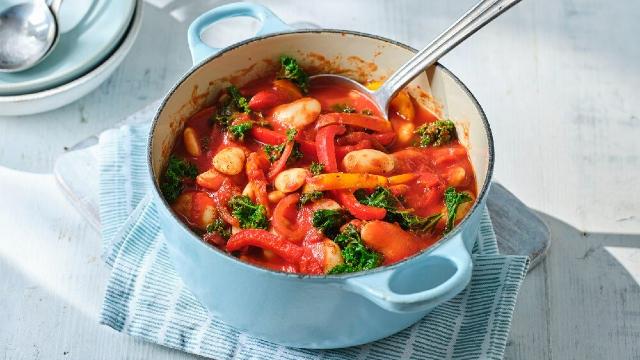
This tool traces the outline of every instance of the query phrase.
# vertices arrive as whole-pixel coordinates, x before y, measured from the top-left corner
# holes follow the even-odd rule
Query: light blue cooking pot
[[[191,24],[188,35],[194,65],[166,96],[154,119],[149,142],[149,169],[154,185],[154,199],[174,265],[184,282],[214,316],[247,333],[283,345],[307,348],[337,348],[367,343],[393,334],[415,323],[436,306],[452,298],[468,284],[472,269],[470,251],[475,241],[493,167],[493,144],[488,123],[479,105],[463,84],[444,67],[438,64],[412,82],[411,87],[427,89],[442,106],[444,115],[454,120],[462,136],[461,140],[469,148],[471,161],[475,169],[479,188],[477,201],[460,225],[432,247],[399,263],[370,271],[345,275],[319,276],[304,276],[267,270],[243,262],[204,242],[174,215],[158,190],[158,180],[176,139],[188,117],[211,102],[217,93],[231,81],[240,86],[250,80],[274,70],[274,61],[282,54],[294,55],[305,67],[334,71],[338,69],[361,80],[385,78],[416,51],[405,45],[376,36],[348,31],[326,30],[293,30],[263,6],[247,3],[233,3],[216,8],[202,15]],[[254,38],[223,49],[210,48],[200,40],[200,35],[207,26],[221,19],[236,16],[251,16],[261,21],[262,27]]]

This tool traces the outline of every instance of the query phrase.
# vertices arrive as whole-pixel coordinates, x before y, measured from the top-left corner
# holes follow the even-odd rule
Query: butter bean
[[[381,151],[372,149],[364,149],[350,152],[343,158],[342,163],[345,170],[350,173],[367,173],[379,175],[385,175],[391,173],[395,167],[395,161],[392,156]]]
[[[291,168],[283,171],[277,175],[274,181],[274,185],[276,189],[284,193],[289,193],[293,192],[297,190],[303,186],[306,180],[310,175],[309,171],[303,168]]]
[[[215,155],[212,161],[212,164],[216,170],[224,174],[229,175],[236,175],[243,171],[245,160],[245,155],[243,150],[237,147],[230,147],[222,150]]]

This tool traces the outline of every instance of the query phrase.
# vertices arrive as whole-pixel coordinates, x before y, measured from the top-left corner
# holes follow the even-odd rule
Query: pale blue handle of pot
[[[399,293],[393,290],[391,284],[394,279],[394,274],[402,277],[402,273],[395,274],[404,270],[402,266],[392,271],[384,271],[367,276],[351,278],[347,280],[346,288],[367,298],[386,310],[403,313],[424,311],[432,308],[447,300],[452,298],[466,287],[470,280],[473,266],[471,256],[464,243],[461,231],[450,240],[435,250],[421,261],[427,261],[428,257],[439,257],[451,262],[455,266],[456,270],[448,279],[436,286],[425,290],[411,293]],[[430,271],[439,271],[438,266],[426,267]],[[417,277],[411,281],[419,282],[421,277]],[[421,276],[428,277],[430,273],[426,272]]]
[[[215,8],[201,15],[190,24],[188,31],[188,43],[194,66],[206,58],[222,50],[222,48],[214,48],[204,43],[201,38],[201,34],[207,27],[216,22],[226,18],[245,16],[254,18],[260,21],[261,25],[255,36],[260,36],[276,32],[288,31],[293,29],[285,23],[267,8],[257,4],[246,2],[239,2],[223,5]]]

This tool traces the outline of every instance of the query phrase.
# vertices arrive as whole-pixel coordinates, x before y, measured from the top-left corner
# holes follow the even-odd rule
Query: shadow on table
[[[149,343],[115,332],[109,328],[98,325],[97,314],[89,314],[83,309],[71,303],[70,299],[55,293],[23,272],[0,255],[0,285],[2,290],[0,318],[0,356],[7,359],[20,358],[53,358],[58,359],[125,358],[182,359],[198,359],[199,357]],[[85,289],[89,292],[95,289]]]
[[[554,217],[538,212],[551,230],[551,245],[546,257],[539,266],[528,274],[519,295],[505,358],[530,359],[619,359],[640,358],[640,349],[637,345],[640,334],[640,235],[633,235],[598,233],[584,233]]]
[[[552,236],[552,245],[546,258],[527,277],[520,293],[505,358],[612,359],[634,358],[639,355],[637,341],[640,330],[640,286],[630,273],[638,263],[637,254],[640,236],[601,234],[584,234],[559,220],[544,214],[539,214],[550,227]],[[39,257],[67,258],[76,263],[72,270],[63,271],[64,266],[56,261],[44,261],[57,266],[39,267],[16,263],[15,254],[0,254],[1,313],[0,344],[8,358],[29,352],[62,356],[65,351],[77,358],[90,358],[99,353],[107,358],[118,357],[124,350],[134,358],[193,358],[192,356],[130,338],[98,325],[97,319],[108,270],[101,262],[89,267],[86,256],[96,253],[99,245],[94,236],[86,236],[72,245],[67,238],[37,240],[46,249],[45,242],[56,247],[60,253],[38,254]],[[629,264],[626,251],[613,257],[610,248],[635,250],[636,261]]]

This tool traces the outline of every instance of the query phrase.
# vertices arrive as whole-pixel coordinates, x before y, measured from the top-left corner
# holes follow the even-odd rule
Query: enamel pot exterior
[[[205,243],[174,215],[158,190],[159,178],[176,138],[188,118],[200,109],[213,101],[216,94],[231,82],[240,86],[274,69],[274,62],[282,53],[294,56],[306,67],[332,71],[339,69],[357,78],[383,79],[413,55],[415,50],[395,42],[366,34],[332,30],[314,30],[292,31],[268,10],[255,4],[237,3],[217,8],[203,15],[192,24],[189,35],[189,42],[195,65],[176,85],[165,98],[154,120],[149,141],[149,164],[154,200],[172,260],[183,281],[213,316],[251,335],[288,346],[311,348],[337,348],[367,343],[396,333],[419,320],[437,305],[452,298],[469,283],[472,266],[470,251],[475,241],[491,177],[493,162],[493,146],[488,123],[479,105],[463,84],[445,68],[437,64],[411,83],[432,94],[442,106],[444,115],[456,122],[462,142],[468,147],[478,183],[478,199],[461,224],[431,248],[396,264],[361,273],[330,276],[307,276],[270,271],[247,264]],[[252,16],[262,21],[263,27],[257,37],[224,49],[210,49],[199,40],[199,34],[208,24],[228,16]]]

